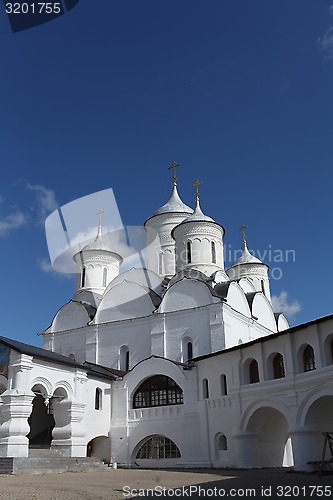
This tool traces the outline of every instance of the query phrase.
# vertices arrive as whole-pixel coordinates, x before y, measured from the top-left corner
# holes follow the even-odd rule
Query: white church
[[[295,470],[312,470],[310,462],[322,459],[323,433],[333,431],[333,315],[290,328],[284,315],[272,309],[268,266],[249,253],[243,226],[243,253],[228,270],[224,268],[224,227],[201,210],[196,180],[196,204],[194,210],[183,203],[178,193],[175,171],[170,199],[146,220],[147,250],[145,267],[119,272],[124,256],[112,242],[112,235],[104,235],[100,218],[96,237],[75,254],[76,282],[73,298],[56,313],[50,326],[43,332],[44,350],[0,336],[0,457],[29,457],[33,450],[46,448],[56,455],[67,457],[94,457],[124,467],[231,467],[244,468],[293,466]]]

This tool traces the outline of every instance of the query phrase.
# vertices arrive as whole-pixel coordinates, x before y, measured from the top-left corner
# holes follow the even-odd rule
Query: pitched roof
[[[115,373],[119,371],[110,369],[89,363],[81,364],[75,360],[52,351],[41,348],[20,342],[15,340],[0,336],[0,343],[17,352],[31,356],[38,359],[42,359],[52,363],[60,364],[76,368],[80,368],[84,370],[89,374],[95,376],[101,376],[104,378],[115,379],[120,376],[122,376],[121,372]]]

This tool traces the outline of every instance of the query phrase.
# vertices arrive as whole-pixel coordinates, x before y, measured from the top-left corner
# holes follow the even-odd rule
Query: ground
[[[107,468],[92,471],[21,475],[13,476],[0,476],[0,498],[8,500],[106,500],[132,498],[136,493],[140,497],[144,497],[143,488],[156,488],[155,496],[161,498],[171,497],[178,498],[219,498],[223,497],[236,498],[295,498],[304,499],[333,498],[333,475],[319,477],[315,474],[304,474],[281,470],[198,470],[192,471],[140,470],[113,469]]]

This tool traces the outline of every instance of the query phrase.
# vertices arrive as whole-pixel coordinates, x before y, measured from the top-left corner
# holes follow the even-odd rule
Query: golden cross
[[[168,166],[169,171],[171,169],[173,169],[173,187],[177,186],[177,178],[176,171],[177,167],[181,166],[182,165],[176,162],[173,162],[169,168]]]
[[[199,185],[200,185],[203,183],[198,180],[195,180],[194,184],[191,185],[194,186],[195,186],[196,200],[197,203],[199,200]]]
[[[95,214],[99,216],[99,221],[98,228],[101,229],[102,227],[102,216],[105,212],[101,209],[96,213],[98,214]]]
[[[245,229],[249,227],[243,224],[240,229],[242,233],[242,236],[244,247],[246,243]]]

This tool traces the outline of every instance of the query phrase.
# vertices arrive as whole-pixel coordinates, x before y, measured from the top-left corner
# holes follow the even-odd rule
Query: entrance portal
[[[33,401],[33,409],[28,421],[31,430],[27,436],[29,440],[29,447],[36,448],[50,448],[52,437],[52,431],[55,425],[55,421],[51,413],[51,407],[50,403],[46,406],[44,397],[40,394],[37,394]]]

